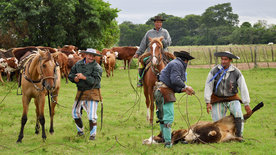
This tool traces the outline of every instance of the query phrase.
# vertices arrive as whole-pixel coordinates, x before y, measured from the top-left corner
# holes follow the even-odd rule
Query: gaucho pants
[[[163,114],[164,112],[163,118],[164,124],[161,124],[160,122],[160,130],[162,133],[162,135],[165,141],[165,143],[171,143],[171,127],[174,120],[174,109],[173,102],[166,102],[163,106]],[[160,121],[162,121],[161,119]]]
[[[73,119],[80,119],[82,117],[81,108],[83,108],[87,113],[88,119],[94,123],[98,122],[97,121],[97,111],[98,101],[88,100],[90,101],[84,100],[80,100],[76,108],[77,101],[75,101],[72,110],[72,115]],[[94,135],[95,137],[96,133],[97,126],[94,126],[92,130],[90,132],[90,136]],[[77,130],[80,132],[83,132],[83,127],[81,128],[80,129],[76,123]]]
[[[228,108],[230,112],[232,115],[233,113],[234,118],[238,118],[240,117],[243,121],[243,114],[241,109],[241,105],[238,99],[233,101],[228,102],[224,102],[216,103],[212,104],[212,118],[214,122],[226,116],[227,110]],[[244,123],[242,123],[241,133],[243,133],[243,129]]]

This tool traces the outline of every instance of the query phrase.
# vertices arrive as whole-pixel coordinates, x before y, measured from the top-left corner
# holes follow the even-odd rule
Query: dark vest
[[[213,92],[216,96],[221,97],[227,97],[236,95],[238,92],[238,86],[237,81],[241,75],[241,73],[235,67],[233,71],[230,71],[230,75],[226,78],[227,73],[225,76],[224,74],[224,76],[219,85],[218,84],[217,93],[216,90],[216,85],[223,72],[218,75],[214,80],[214,83]],[[212,71],[213,77],[219,70],[219,68],[217,67]]]

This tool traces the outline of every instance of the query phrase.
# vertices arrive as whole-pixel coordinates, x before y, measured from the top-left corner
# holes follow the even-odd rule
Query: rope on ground
[[[121,144],[118,140],[117,136],[115,136],[115,142],[109,149],[104,152],[105,153],[106,153],[113,149],[117,143],[122,147],[124,148],[128,148],[127,147]]]
[[[11,91],[13,88],[17,83],[15,82],[9,89],[9,90],[2,100],[1,100],[0,104],[4,101],[7,96]]]

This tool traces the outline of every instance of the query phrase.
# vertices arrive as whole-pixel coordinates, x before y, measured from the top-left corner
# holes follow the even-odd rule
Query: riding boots
[[[79,119],[74,119],[75,121],[76,126],[78,131],[78,135],[81,136],[84,134],[83,131],[83,124],[81,118],[77,118]]]
[[[139,87],[143,86],[143,73],[145,68],[144,67],[142,68],[138,68],[139,73],[138,77],[138,81],[137,86]]]
[[[242,137],[242,121],[241,117],[236,117],[238,118],[234,118],[234,120],[236,131],[235,133],[236,137]]]
[[[93,121],[91,120],[89,120],[90,132],[90,136],[89,140],[95,140],[96,136],[97,122],[93,123]]]

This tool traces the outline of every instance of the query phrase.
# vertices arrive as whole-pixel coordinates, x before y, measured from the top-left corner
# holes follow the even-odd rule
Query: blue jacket
[[[177,58],[168,63],[166,67],[162,70],[160,75],[158,79],[164,83],[175,92],[177,93],[181,93],[181,89],[184,88],[185,88],[185,83],[184,83],[186,80],[185,74],[187,66],[187,65],[184,61],[179,58]]]

